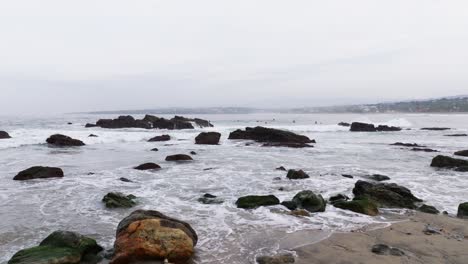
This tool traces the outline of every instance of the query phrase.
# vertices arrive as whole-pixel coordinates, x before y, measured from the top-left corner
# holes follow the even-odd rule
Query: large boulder
[[[249,209],[253,209],[262,206],[267,206],[278,205],[280,202],[278,198],[276,196],[272,195],[252,195],[248,196],[240,197],[236,202],[236,204],[238,208]]]
[[[296,170],[290,169],[288,172],[286,177],[289,179],[304,179],[309,178],[311,177],[302,170]]]
[[[464,219],[468,219],[468,202],[464,202],[466,203],[461,203],[458,208],[457,215],[457,217]]]
[[[335,207],[346,210],[349,210],[357,213],[364,214],[372,216],[375,216],[379,214],[379,211],[377,206],[373,201],[366,199],[362,199],[358,200],[354,200],[350,201],[340,200],[333,203],[332,203]]]
[[[57,178],[64,177],[64,174],[62,169],[54,167],[33,166],[35,167],[33,167],[29,168],[18,173],[13,179],[14,180],[26,180],[42,178]]]
[[[195,139],[195,143],[197,144],[216,145],[219,143],[221,136],[221,134],[217,132],[201,132]]]
[[[165,135],[156,136],[148,140],[148,142],[154,142],[169,141],[171,139],[170,135],[165,134]]]
[[[431,163],[431,167],[447,168],[451,168],[464,167],[468,166],[468,160],[451,158],[451,157],[440,155],[439,155],[434,158],[433,159]]]
[[[403,208],[416,209],[417,207],[416,203],[422,202],[422,200],[414,196],[409,189],[394,183],[372,183],[364,181],[357,181],[353,190],[354,195],[356,200],[362,200],[367,199],[372,201],[376,203],[379,207],[396,208]]]
[[[317,195],[313,193],[313,192],[309,190],[304,190],[306,191],[302,191],[295,195],[292,201],[296,206],[296,207],[300,209],[304,209],[310,212],[324,212],[326,207],[326,203],[322,196],[323,195]]]
[[[137,210],[132,213],[121,221],[117,227],[116,240],[114,246],[114,257],[109,264],[120,264],[133,263],[141,261],[163,261],[167,260],[171,263],[187,263],[194,254],[194,248],[198,242],[198,237],[194,229],[186,222],[166,216],[158,211],[144,210]]]
[[[85,144],[80,140],[71,138],[71,137],[59,134],[55,134],[51,136],[45,141],[49,144],[62,147],[67,146],[84,146]]]
[[[363,123],[359,122],[354,122],[351,124],[350,131],[357,132],[375,132],[376,130],[375,126],[372,124]]]
[[[8,134],[8,133],[4,131],[0,131],[0,139],[7,139],[12,137]]]
[[[152,170],[161,169],[161,168],[158,164],[154,163],[145,163],[143,164],[142,164],[136,167],[134,167],[134,169],[139,170]]]
[[[184,154],[174,154],[176,155],[171,155],[167,156],[165,160],[168,161],[189,161],[193,160],[191,156]]]
[[[104,249],[97,244],[95,240],[73,232],[65,231],[55,231],[45,239],[38,246],[31,248],[22,250],[16,253],[8,262],[8,264],[77,264],[82,263],[93,264],[98,263],[101,259],[96,255]]]
[[[266,142],[265,146],[275,146],[298,147],[311,147],[306,143],[315,143],[315,141],[310,139],[306,136],[296,134],[292,132],[283,130],[261,127],[259,126],[254,128],[248,127],[244,130],[239,129],[235,131],[230,133],[229,139],[238,139],[253,140],[259,142]]]
[[[462,151],[458,151],[454,153],[454,155],[468,157],[468,150],[460,150]]]
[[[133,195],[126,195],[122,193],[118,192],[112,192],[105,195],[102,200],[105,204],[107,208],[128,208],[132,207],[136,205],[136,202],[133,200],[137,198]]]

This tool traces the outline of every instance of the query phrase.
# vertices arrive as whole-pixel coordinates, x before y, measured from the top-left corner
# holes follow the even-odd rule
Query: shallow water
[[[363,115],[347,114],[297,115],[275,114],[258,114],[254,115],[198,115],[214,122],[215,128],[177,131],[130,129],[111,130],[96,128],[84,129],[84,124],[106,116],[92,115],[70,115],[39,117],[1,117],[0,130],[7,130],[13,138],[0,141],[0,263],[4,263],[19,249],[35,245],[55,229],[67,229],[91,236],[108,249],[112,246],[118,222],[136,208],[157,210],[190,223],[200,236],[195,263],[252,263],[256,254],[274,252],[281,248],[288,248],[317,241],[330,231],[345,231],[376,223],[390,221],[384,216],[372,218],[328,206],[326,212],[316,214],[308,218],[298,218],[271,212],[272,207],[247,211],[236,208],[234,203],[240,196],[254,194],[273,194],[282,200],[290,199],[299,191],[309,189],[328,197],[333,194],[344,193],[350,196],[355,181],[363,178],[345,179],[341,174],[363,175],[377,173],[390,176],[392,181],[410,188],[414,194],[440,210],[456,213],[458,203],[467,201],[468,173],[432,169],[429,165],[436,153],[415,152],[388,145],[398,141],[422,144],[448,155],[455,151],[468,148],[468,137],[444,137],[448,134],[468,132],[468,115],[459,114]],[[238,128],[258,125],[287,129],[317,139],[314,149],[263,148],[256,144],[245,146],[245,141],[227,140],[228,133]],[[22,182],[12,180],[16,173],[34,165],[57,166],[63,168],[66,176],[62,179],[47,179]],[[399,132],[375,133],[353,133],[335,124],[341,122],[361,121],[400,126],[412,129]],[[111,210],[105,208],[101,202],[102,196],[111,191],[118,191],[138,196],[139,205],[135,208]],[[78,148],[51,148],[44,144],[46,138],[53,133],[62,133],[82,140],[88,145]],[[221,131],[222,137],[220,146],[201,146],[192,143],[199,131]],[[312,178],[304,180],[287,181],[284,172],[274,170],[281,165],[290,168],[304,169]],[[194,162],[179,164],[164,161],[165,156],[197,151]],[[217,195],[226,201],[221,205],[202,205],[196,200],[206,192]],[[156,162],[164,168],[156,172],[135,171],[131,168],[145,162]],[[166,133],[174,138],[169,142],[146,142],[148,138]],[[422,131],[418,128],[431,126],[452,127],[451,131]],[[134,183],[120,182],[119,177],[130,178]],[[295,231],[310,230],[302,236]],[[288,233],[294,233],[293,239],[284,236]],[[160,152],[150,152],[153,147],[159,148]],[[100,137],[88,138],[91,133]],[[280,182],[273,179],[282,176]],[[278,187],[284,187],[285,191],[279,191]]]

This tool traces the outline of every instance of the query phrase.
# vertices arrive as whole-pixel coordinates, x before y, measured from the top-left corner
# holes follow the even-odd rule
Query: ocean
[[[468,201],[468,173],[436,169],[429,166],[433,157],[439,154],[450,155],[459,150],[468,149],[468,137],[446,137],[447,134],[468,133],[468,114],[262,114],[240,115],[196,115],[212,122],[215,128],[170,131],[162,130],[84,128],[85,123],[93,123],[101,118],[113,118],[117,115],[68,114],[51,116],[0,116],[0,129],[8,132],[13,138],[0,141],[0,263],[6,263],[17,250],[36,245],[49,234],[58,229],[74,231],[93,237],[107,249],[113,246],[117,224],[132,211],[138,209],[151,209],[188,222],[198,232],[199,240],[194,263],[254,263],[255,256],[316,242],[332,232],[353,230],[375,224],[387,224],[393,220],[385,214],[372,217],[338,209],[328,204],[326,211],[301,218],[277,213],[282,206],[264,207],[253,210],[236,209],[235,201],[241,196],[257,194],[273,194],[281,200],[289,200],[301,190],[311,190],[327,198],[332,195],[342,193],[352,197],[353,184],[367,174],[382,174],[391,177],[390,181],[407,187],[418,197],[440,210],[455,214],[459,203]],[[257,143],[247,146],[244,140],[227,140],[230,132],[249,126],[262,126],[289,130],[317,140],[314,148],[294,149],[290,148],[262,147]],[[20,171],[36,165],[61,167],[64,171],[65,178],[24,181],[12,181],[13,177]],[[139,205],[130,209],[107,209],[101,201],[104,195],[115,191],[137,195]],[[401,132],[349,132],[349,128],[336,125],[341,122],[359,121],[403,127]],[[53,148],[45,144],[45,139],[56,132],[84,141],[87,146],[76,148]],[[201,131],[218,131],[223,135],[219,146],[194,145],[194,139]],[[308,179],[291,181],[286,179],[286,172],[275,170],[279,165],[291,169],[302,169],[312,177]],[[167,155],[183,153],[188,155],[191,150],[197,152],[192,163],[175,164],[164,160]],[[397,142],[417,143],[439,151],[440,153],[414,152],[407,148],[388,145]],[[224,204],[206,205],[197,201],[205,192],[216,195],[224,200]],[[163,168],[156,172],[137,171],[132,168],[146,162],[155,162]],[[173,138],[167,142],[147,142],[148,138],[167,133]],[[421,127],[451,127],[450,131],[423,131]],[[120,176],[130,179],[131,183],[119,181]],[[342,177],[342,173],[354,175],[353,179]],[[99,137],[87,137],[92,133]],[[159,152],[149,151],[157,147]]]

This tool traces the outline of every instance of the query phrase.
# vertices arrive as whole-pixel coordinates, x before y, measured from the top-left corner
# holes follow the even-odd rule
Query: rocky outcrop
[[[377,132],[396,131],[400,131],[403,130],[399,127],[396,127],[384,125],[380,125],[376,127],[374,124],[370,124],[358,122],[353,122],[351,125],[350,131],[355,132]]]
[[[296,170],[290,169],[288,172],[286,177],[289,179],[293,180],[294,179],[304,179],[309,178],[311,177],[302,170]]]
[[[161,168],[158,164],[154,163],[145,163],[143,164],[142,164],[136,167],[134,167],[134,169],[139,170],[152,170],[161,169]]]
[[[278,205],[280,202],[278,198],[276,196],[272,195],[249,195],[251,196],[246,196],[239,198],[236,202],[236,204],[238,208],[249,209],[253,209],[262,206],[267,206]]]
[[[166,161],[191,161],[193,160],[191,156],[184,154],[178,154],[174,155],[170,155],[165,158]]]
[[[466,203],[461,203],[458,208],[457,215],[458,218],[467,219],[468,219],[468,202],[464,202]]]
[[[57,264],[79,264],[86,260],[88,264],[93,264],[98,263],[101,259],[96,255],[104,249],[97,244],[95,240],[73,232],[65,231],[55,231],[41,242],[38,246],[22,250],[16,253],[8,262],[8,264],[46,264],[50,263]]]
[[[64,135],[58,134],[56,134],[51,136],[45,141],[49,144],[61,147],[72,146],[82,146],[86,145],[81,141]]]
[[[170,135],[165,134],[165,135],[156,136],[148,140],[148,142],[156,142],[169,141],[171,139]]]
[[[128,208],[132,207],[136,205],[136,202],[133,200],[136,199],[136,196],[129,194],[131,195],[126,195],[122,193],[118,192],[112,192],[105,195],[102,200],[107,208]]]
[[[316,142],[305,136],[296,134],[292,132],[283,130],[262,127],[258,127],[260,126],[252,128],[248,127],[244,130],[239,129],[235,131],[230,133],[229,138],[230,140],[236,139],[253,140],[258,142],[267,143],[263,146],[273,146],[298,147],[312,147],[307,143],[312,143]]]
[[[356,200],[348,201],[340,200],[333,203],[331,204],[336,207],[345,210],[349,210],[357,213],[364,214],[372,216],[375,216],[379,214],[379,211],[377,206],[373,201],[366,199],[354,199]]]
[[[463,151],[458,151],[454,153],[454,155],[468,157],[468,150],[461,150]]]
[[[440,155],[439,155],[434,158],[433,159],[431,163],[431,167],[447,168],[451,168],[455,169],[461,167],[468,167],[468,160],[451,158],[451,157]]]
[[[33,166],[35,167],[33,167],[29,168],[18,173],[13,179],[14,180],[27,180],[43,178],[57,178],[64,177],[64,174],[62,169],[54,167]]]
[[[326,203],[322,196],[314,194],[313,192],[309,190],[304,190],[306,191],[302,191],[295,195],[292,201],[285,201],[281,204],[291,210],[300,209],[304,209],[310,212],[324,212],[326,207]]]
[[[217,132],[201,132],[195,139],[195,143],[198,144],[212,145],[216,145],[219,143],[221,136],[221,134]]]
[[[143,119],[139,120],[131,116],[120,116],[115,119],[101,119],[97,121],[95,125],[91,124],[87,124],[86,127],[92,127],[96,126],[104,128],[114,129],[123,128],[133,128],[156,129],[167,129],[171,130],[176,129],[194,129],[192,123],[202,128],[205,127],[214,127],[209,121],[197,118],[193,119],[177,116],[171,119],[167,119],[158,117],[151,115],[146,115]]]
[[[397,208],[403,208],[416,209],[417,207],[416,203],[422,202],[422,200],[414,196],[409,189],[394,183],[372,183],[364,181],[357,181],[353,190],[353,193],[355,197],[355,200],[370,200],[376,203],[378,207]]]
[[[12,137],[8,134],[8,133],[4,131],[0,131],[0,139],[8,139]]]
[[[452,128],[440,127],[424,127],[426,128],[421,128],[421,130],[437,131],[442,131],[449,130]]]
[[[173,218],[167,216],[157,211],[137,210],[121,221],[117,227],[116,240],[114,246],[114,257],[109,264],[120,264],[135,263],[141,261],[145,261],[149,262],[156,261],[167,261],[171,263],[188,263],[194,253],[194,248],[198,242],[198,237],[194,229],[186,222]]]

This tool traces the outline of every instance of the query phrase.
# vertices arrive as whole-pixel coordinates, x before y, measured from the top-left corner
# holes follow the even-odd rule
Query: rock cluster
[[[55,134],[51,136],[45,141],[49,144],[61,147],[72,146],[84,146],[85,144],[80,140],[71,138],[71,137],[59,134]]]
[[[306,147],[311,147],[310,143],[315,143],[315,140],[310,140],[307,136],[299,135],[289,131],[282,130],[262,127],[259,126],[254,128],[248,127],[244,130],[239,129],[233,132],[231,132],[228,139],[236,139],[253,140],[257,142],[265,143],[264,146],[279,146],[299,148]]]
[[[101,119],[96,122],[96,124],[87,124],[86,127],[93,127],[97,126],[99,127],[112,129],[125,128],[163,129],[167,129],[171,130],[176,129],[194,129],[193,123],[194,124],[201,128],[206,127],[214,127],[209,121],[197,118],[192,119],[180,116],[176,116],[171,119],[167,119],[158,117],[151,115],[147,115],[142,119],[136,119],[131,116],[120,116],[115,119]]]

